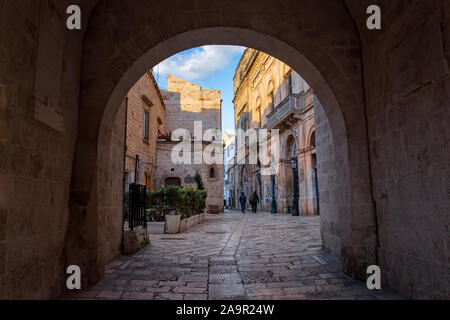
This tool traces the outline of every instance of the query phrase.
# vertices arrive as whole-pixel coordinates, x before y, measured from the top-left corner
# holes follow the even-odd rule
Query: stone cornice
[[[164,101],[162,97],[161,92],[157,83],[154,77],[152,72],[151,71],[147,71],[146,73],[149,77],[151,80],[157,92],[160,102],[164,109],[165,111],[166,107]]]

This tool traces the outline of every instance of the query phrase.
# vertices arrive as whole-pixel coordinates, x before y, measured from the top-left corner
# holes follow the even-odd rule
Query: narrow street
[[[186,233],[175,235],[151,235],[152,244],[133,256],[121,257],[108,265],[105,279],[88,290],[65,297],[69,299],[178,300],[262,299],[267,300],[292,299],[397,299],[402,298],[390,290],[369,291],[364,283],[353,280],[343,274],[341,264],[338,259],[321,251],[320,217],[292,217],[288,215],[273,215],[266,213],[253,214],[227,213],[220,215],[209,215],[207,221],[190,229]]]

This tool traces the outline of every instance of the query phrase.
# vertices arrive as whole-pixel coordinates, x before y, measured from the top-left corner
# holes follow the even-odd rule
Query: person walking
[[[251,200],[252,209],[252,211],[255,215],[257,212],[257,208],[260,201],[259,197],[256,191],[255,190],[251,197],[250,202]]]
[[[240,197],[239,201],[241,205],[242,214],[243,213],[247,212],[246,211],[246,209],[247,197],[246,197],[244,192],[243,191]]]

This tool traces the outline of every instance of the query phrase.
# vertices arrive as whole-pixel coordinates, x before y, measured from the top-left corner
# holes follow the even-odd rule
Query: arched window
[[[257,121],[256,121],[258,124],[260,128],[261,126],[262,120],[261,109],[262,111],[261,104],[261,99],[259,96],[256,101],[256,113]]]
[[[311,136],[310,141],[310,146],[315,148],[316,146],[316,144],[315,131],[314,131]]]
[[[268,91],[267,89],[268,95],[269,111],[273,111],[275,107],[275,103],[274,88],[274,84],[272,80],[271,80],[268,85]]]
[[[210,169],[209,177],[212,179],[215,179],[216,177],[216,170],[214,167]]]
[[[293,94],[293,76],[292,72],[289,72],[287,76],[287,80],[288,92],[289,95]]]
[[[298,149],[297,142],[296,138],[292,135],[291,135],[287,138],[286,143],[286,151],[285,157],[288,159],[294,158],[298,156]]]

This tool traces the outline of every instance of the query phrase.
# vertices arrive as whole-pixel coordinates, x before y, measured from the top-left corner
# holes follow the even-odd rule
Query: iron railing
[[[305,94],[291,94],[282,101],[268,116],[268,122],[267,126],[269,130],[276,128],[282,124],[287,118],[296,113],[301,113],[305,108]]]
[[[134,184],[130,184],[129,188],[128,205],[128,224],[131,231],[138,227],[142,227],[146,229],[147,227],[146,205],[147,197],[147,187],[142,185]]]

